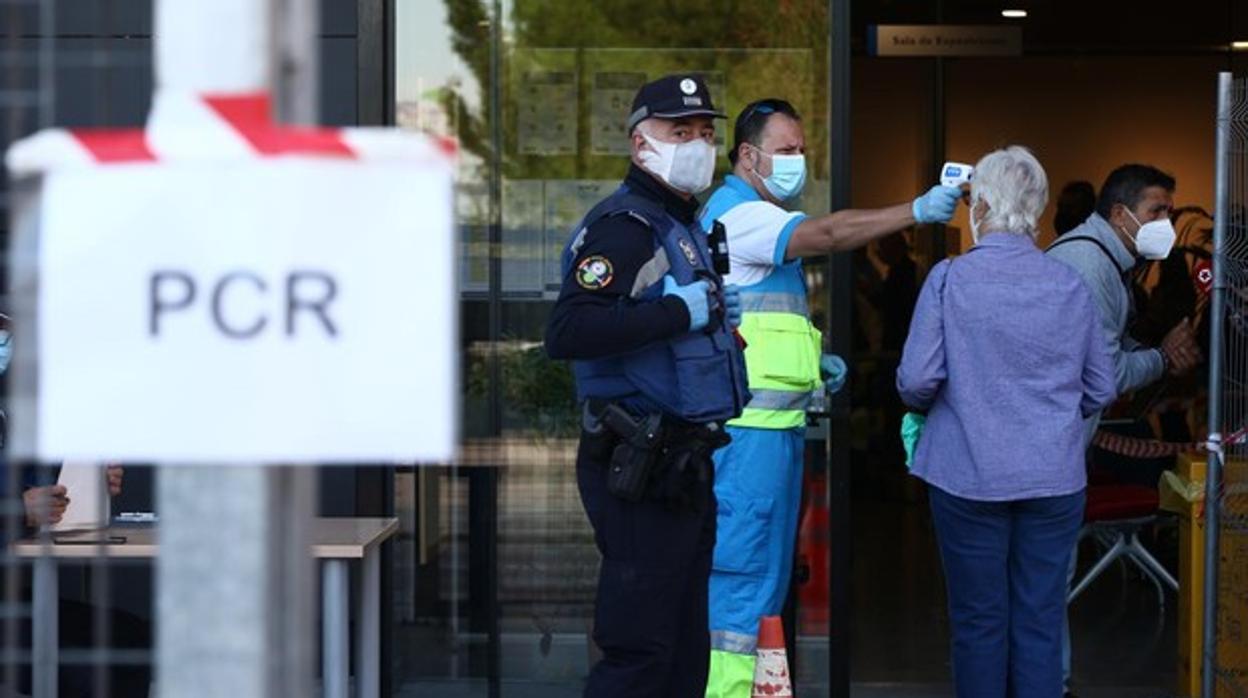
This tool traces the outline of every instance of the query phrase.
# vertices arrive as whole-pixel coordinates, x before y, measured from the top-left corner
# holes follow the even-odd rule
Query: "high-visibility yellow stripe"
[[[754,653],[741,654],[720,650],[712,650],[706,690],[706,698],[749,698],[752,694],[756,659]]]
[[[739,418],[728,423],[737,426],[771,429],[785,429],[805,425],[805,410],[814,391],[822,389],[819,365],[822,341],[821,332],[811,324],[806,316],[788,312],[745,312],[739,330],[746,342],[745,357],[750,390],[755,396]],[[779,299],[797,297],[792,294],[769,294],[755,294],[756,299],[767,298],[771,307],[778,307]]]
[[[759,409],[746,407],[743,411],[741,416],[728,422],[730,426],[780,430],[804,426],[806,422],[806,410],[787,410]]]

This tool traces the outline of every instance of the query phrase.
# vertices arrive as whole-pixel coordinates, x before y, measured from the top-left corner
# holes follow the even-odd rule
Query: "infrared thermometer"
[[[974,170],[973,166],[966,164],[954,162],[946,162],[942,168],[940,182],[943,186],[952,187],[957,187],[970,182]]]

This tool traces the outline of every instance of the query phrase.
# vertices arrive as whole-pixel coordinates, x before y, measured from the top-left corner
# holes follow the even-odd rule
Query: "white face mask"
[[[979,227],[980,221],[976,219],[975,210],[976,210],[979,199],[971,201],[970,206],[968,209],[968,216],[973,242],[974,244],[978,244],[979,240]]]
[[[1129,208],[1124,207],[1128,214],[1140,227],[1134,238],[1137,254],[1147,260],[1163,260],[1167,258],[1176,240],[1176,234],[1172,222],[1166,217],[1143,224],[1134,215]]]
[[[642,166],[677,190],[689,194],[696,194],[705,190],[709,187],[713,179],[716,156],[715,146],[700,138],[681,143],[666,143],[643,133],[643,137],[653,150],[641,150],[640,157]]]

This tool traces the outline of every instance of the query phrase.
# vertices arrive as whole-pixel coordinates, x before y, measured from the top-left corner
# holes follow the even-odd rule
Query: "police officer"
[[[595,698],[696,697],[705,691],[709,652],[707,589],[716,524],[711,452],[727,441],[722,423],[738,415],[749,398],[741,349],[732,331],[740,321],[737,291],[723,286],[696,215],[698,204],[692,195],[709,188],[716,162],[714,118],[722,118],[701,78],[675,74],[642,86],[628,121],[632,165],[620,189],[594,207],[576,228],[563,256],[564,283],[547,329],[546,348],[551,358],[571,360],[585,419],[577,456],[578,487],[602,557],[593,635],[604,656],[592,669],[584,695]]]

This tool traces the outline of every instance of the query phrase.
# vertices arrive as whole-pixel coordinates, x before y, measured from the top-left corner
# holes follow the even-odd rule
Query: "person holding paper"
[[[88,603],[61,598],[58,605],[59,631],[61,649],[77,649],[107,646],[114,650],[150,650],[152,645],[150,624],[134,615],[114,608],[107,609],[110,638],[106,640],[94,636],[96,609]],[[22,494],[22,521],[27,537],[43,527],[53,527],[66,521],[66,515],[74,502],[65,484],[26,486]],[[151,672],[149,666],[125,664],[108,667],[109,695],[123,698],[147,696],[150,690]],[[58,676],[59,695],[80,698],[95,695],[95,666],[62,663]],[[119,465],[103,465],[109,496],[119,496],[122,491],[125,470]],[[22,647],[30,648],[32,630],[29,619],[23,619],[18,630]],[[31,688],[30,666],[22,666],[17,689],[28,693]],[[26,468],[23,479],[26,484],[37,482],[35,468]],[[51,469],[59,477],[61,467]]]
[[[34,485],[33,471],[28,470],[26,480],[28,484],[22,494],[26,534],[29,535],[42,526],[56,527],[64,521],[72,501],[68,487],[61,481],[62,469],[56,468],[58,483],[51,485]],[[110,498],[121,494],[124,475],[124,469],[119,465],[107,465],[104,474]]]
[[[60,523],[69,504],[66,487],[60,484],[27,488],[22,494],[25,526],[31,529],[36,529],[43,526]]]

